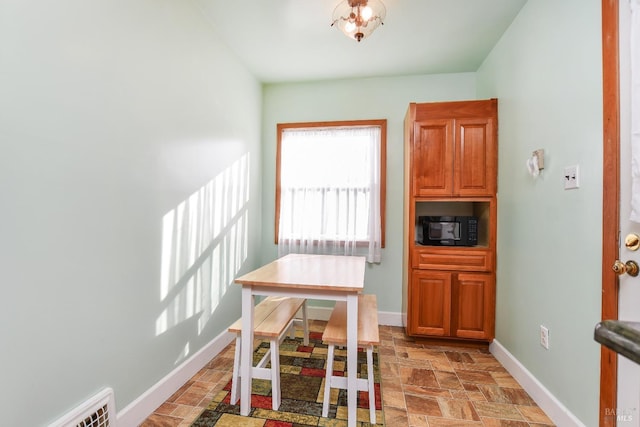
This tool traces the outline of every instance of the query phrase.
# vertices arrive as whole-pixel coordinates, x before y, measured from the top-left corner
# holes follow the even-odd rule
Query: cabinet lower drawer
[[[492,271],[493,267],[493,259],[490,251],[485,250],[462,248],[448,249],[450,248],[435,248],[431,249],[415,249],[413,253],[412,264],[412,268],[423,269],[454,270],[461,271]]]

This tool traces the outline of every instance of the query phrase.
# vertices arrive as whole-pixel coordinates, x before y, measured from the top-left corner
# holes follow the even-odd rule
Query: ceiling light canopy
[[[333,21],[332,26],[336,26],[348,37],[356,40],[359,42],[364,38],[369,36],[379,25],[383,25],[386,14],[386,9],[381,0],[344,0],[337,5],[333,13]]]

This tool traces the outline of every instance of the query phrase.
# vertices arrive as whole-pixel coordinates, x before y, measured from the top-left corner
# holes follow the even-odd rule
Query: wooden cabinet
[[[493,196],[496,191],[496,154],[495,119],[491,117],[472,118],[425,119],[413,123],[411,147],[412,153],[412,192],[415,197],[456,196]]]
[[[491,332],[494,328],[494,298],[493,275],[484,273],[456,273],[415,269],[412,273],[412,283],[411,308],[408,328],[413,331],[413,335],[420,335],[436,337],[452,337],[485,340],[492,338]]]
[[[410,104],[405,121],[405,166],[404,231],[405,237],[403,283],[403,311],[407,335],[460,340],[490,341],[494,338],[497,193],[497,99],[489,100],[416,104]],[[420,215],[439,216],[467,215],[477,217],[480,237],[476,246],[427,246],[419,243]]]

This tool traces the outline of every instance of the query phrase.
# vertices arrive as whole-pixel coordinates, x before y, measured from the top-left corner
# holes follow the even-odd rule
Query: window
[[[386,120],[367,120],[361,121],[285,124],[277,124],[278,137],[276,175],[276,240],[280,256],[289,253],[316,253],[366,256],[369,262],[379,262],[384,240],[386,162]]]

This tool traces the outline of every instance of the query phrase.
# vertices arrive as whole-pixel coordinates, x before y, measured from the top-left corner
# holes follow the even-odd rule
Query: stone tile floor
[[[435,427],[446,426],[531,427],[554,426],[552,422],[486,348],[471,348],[455,346],[437,346],[407,338],[402,327],[380,326],[381,345],[379,346],[383,409],[386,425],[392,427]],[[205,408],[216,392],[223,388],[232,376],[234,347],[233,343],[211,361],[142,423],[141,427],[178,427],[189,426]],[[326,322],[320,321],[310,321],[310,330],[322,331]]]

